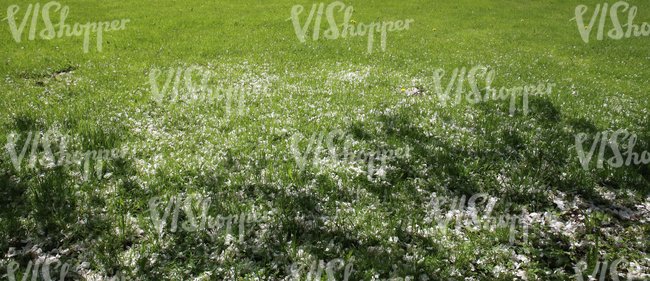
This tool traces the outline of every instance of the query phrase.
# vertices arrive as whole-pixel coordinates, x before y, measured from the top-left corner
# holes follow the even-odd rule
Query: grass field
[[[412,20],[408,29],[386,31],[384,51],[377,31],[369,53],[369,35],[326,39],[328,2],[324,2],[318,40],[313,40],[317,10],[301,43],[291,20],[294,5],[305,7],[297,17],[302,28],[316,2],[297,1],[165,0],[118,1],[66,0],[48,10],[56,33],[62,8],[69,7],[66,21],[75,33],[74,23],[120,22],[104,29],[99,52],[96,32],[89,26],[88,48],[84,53],[84,34],[43,39],[48,33],[40,10],[34,22],[35,1],[9,0],[0,5],[0,147],[0,280],[23,280],[65,276],[65,280],[415,280],[592,280],[643,280],[650,277],[650,225],[650,166],[641,162],[612,165],[618,148],[627,160],[634,135],[633,151],[643,159],[649,149],[650,38],[642,35],[610,39],[612,1],[606,11],[602,40],[597,39],[601,14],[596,17],[586,44],[575,19],[577,5],[586,5],[584,24],[589,25],[598,2],[544,0],[364,1],[343,2],[332,11],[337,24],[344,24],[344,8],[353,7],[350,25]],[[650,2],[629,0],[638,10],[633,21],[642,31],[650,16]],[[626,25],[629,14],[618,7],[618,21]],[[22,34],[11,30],[13,21],[18,29],[25,22]],[[443,102],[440,94],[449,88],[449,98]],[[576,142],[580,135],[586,137],[579,150]],[[594,153],[581,163],[580,153]],[[627,137],[612,138],[624,129]],[[35,21],[33,41],[29,34]]]

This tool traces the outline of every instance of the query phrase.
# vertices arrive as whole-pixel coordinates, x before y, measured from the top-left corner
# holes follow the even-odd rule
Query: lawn
[[[650,3],[636,0],[610,3],[548,0],[366,1],[343,2],[195,0],[83,1],[35,2],[13,0],[0,3],[0,200],[0,280],[18,280],[156,280],[586,280],[643,280],[650,277],[650,171],[649,93],[650,74],[650,36]],[[637,13],[631,22],[640,28],[627,36],[629,11]],[[618,15],[619,31],[611,15]]]

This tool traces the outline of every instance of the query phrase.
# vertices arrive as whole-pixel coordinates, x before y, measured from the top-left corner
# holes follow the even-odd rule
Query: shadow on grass
[[[0,239],[0,252],[7,253],[11,247],[19,254],[12,258],[18,262],[21,268],[26,268],[28,263],[38,257],[39,251],[27,251],[33,246],[43,251],[74,249],[61,256],[63,261],[88,261],[108,271],[121,268],[117,258],[134,241],[128,241],[128,233],[113,233],[116,227],[124,230],[124,221],[136,206],[131,203],[143,196],[142,190],[129,179],[135,174],[130,161],[126,159],[117,159],[103,165],[102,173],[113,173],[110,179],[95,177],[94,161],[90,166],[93,176],[86,180],[82,180],[83,167],[76,164],[45,168],[38,160],[43,158],[44,149],[42,143],[35,146],[37,159],[34,170],[26,167],[33,146],[34,136],[28,145],[20,170],[15,167],[13,161],[3,161],[0,168],[5,172],[0,175],[0,184],[6,187],[0,191],[0,235],[6,239]],[[82,151],[119,148],[126,131],[119,125],[108,129],[97,129],[93,131],[83,131],[76,136],[81,138]],[[13,131],[21,136],[16,144],[18,155],[26,141],[28,133],[43,134],[49,128],[43,128],[33,119],[27,116],[15,117]],[[90,249],[78,249],[80,245],[99,248],[86,252],[92,260],[78,260],[80,252]],[[107,198],[104,193],[109,186],[116,186],[112,190],[115,194]],[[60,159],[56,143],[51,151],[55,156],[55,163]],[[99,241],[99,246],[90,241]],[[7,135],[1,137],[6,141]]]

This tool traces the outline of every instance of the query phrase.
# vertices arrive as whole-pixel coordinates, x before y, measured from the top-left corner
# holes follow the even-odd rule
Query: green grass
[[[647,212],[650,172],[648,164],[583,171],[574,148],[574,134],[588,133],[587,150],[597,132],[624,128],[639,135],[634,152],[650,151],[647,88],[650,76],[648,36],[611,40],[606,34],[612,23],[607,20],[604,41],[595,40],[596,26],[588,44],[584,44],[573,20],[575,7],[583,3],[589,7],[584,19],[589,20],[597,2],[561,1],[353,1],[353,20],[360,23],[413,19],[409,30],[388,32],[386,52],[381,52],[377,36],[372,54],[367,53],[367,35],[326,41],[321,35],[329,26],[323,16],[320,40],[312,41],[313,23],[308,29],[306,43],[299,43],[290,20],[292,5],[303,4],[302,25],[314,1],[142,1],[61,1],[70,8],[67,24],[130,19],[125,30],[104,32],[103,51],[98,53],[91,34],[89,53],[83,53],[83,37],[40,39],[41,19],[34,42],[27,39],[31,20],[27,22],[21,43],[15,43],[6,20],[0,22],[0,144],[7,144],[10,131],[22,135],[16,146],[22,149],[27,133],[57,129],[71,136],[68,152],[119,148],[127,151],[125,158],[105,162],[103,171],[113,173],[109,178],[83,180],[80,165],[16,170],[5,147],[0,155],[0,252],[41,249],[0,256],[0,277],[6,273],[9,262],[18,261],[22,270],[15,277],[21,279],[28,262],[59,249],[61,261],[80,266],[68,278],[112,277],[120,271],[131,280],[290,280],[290,264],[340,258],[355,265],[350,281],[412,276],[420,280],[512,280],[526,274],[528,280],[575,280],[574,265],[587,260],[590,274],[597,260],[624,258],[640,265],[643,273],[649,273]],[[157,233],[151,220],[148,200],[158,195],[165,204],[173,196],[194,194],[212,198],[208,214],[213,217],[256,212],[268,214],[270,220],[247,225],[244,241],[227,245],[224,233],[211,237],[206,231]],[[529,229],[529,243],[509,245],[507,228],[470,232],[451,223],[445,234],[436,230],[430,206],[431,198],[470,196],[483,192],[498,200],[494,214],[554,213],[553,224],[537,218]],[[367,178],[360,165],[322,162],[315,167],[310,153],[305,171],[300,171],[291,150],[291,137],[298,132],[304,136],[341,129],[352,139],[351,150],[358,151],[412,147],[411,158],[390,160],[385,179]],[[522,115],[520,98],[514,116],[509,116],[509,99],[442,106],[435,95],[433,73],[443,68],[445,88],[455,68],[468,70],[480,64],[496,71],[493,89],[556,83],[550,95],[530,95],[528,116]],[[164,72],[158,80],[160,88],[168,69],[195,65],[214,72],[207,85],[246,91],[243,115],[227,109],[225,96],[210,102],[155,103],[149,86],[149,72],[156,67]],[[628,2],[638,8],[635,25],[650,20],[650,4],[640,1]],[[18,25],[31,2],[19,0],[0,4],[0,17],[5,17],[8,5],[19,5]],[[410,97],[400,89],[421,88],[427,95]],[[627,13],[619,13],[619,21],[627,22]],[[299,147],[303,152],[309,140],[301,140]],[[52,22],[58,23],[58,13],[51,12]],[[178,221],[189,220],[183,211]],[[329,153],[321,146],[320,158]]]

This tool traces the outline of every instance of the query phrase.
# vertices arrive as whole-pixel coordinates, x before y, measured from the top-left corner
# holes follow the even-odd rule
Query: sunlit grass
[[[1,126],[0,144],[6,145],[10,131],[23,135],[17,146],[22,149],[27,132],[45,132],[54,127],[70,135],[69,152],[121,148],[127,156],[104,164],[111,177],[84,181],[80,165],[16,170],[5,147],[0,160],[0,252],[35,247],[35,252],[0,258],[0,275],[10,261],[19,261],[23,273],[29,261],[58,249],[63,260],[81,266],[76,272],[88,278],[123,273],[133,280],[175,279],[246,280],[281,280],[289,277],[291,264],[340,258],[355,265],[351,280],[413,276],[417,279],[513,280],[527,274],[529,280],[566,280],[574,275],[574,265],[596,249],[615,258],[624,257],[647,268],[648,169],[647,165],[584,171],[577,158],[574,135],[624,128],[640,136],[634,151],[649,150],[647,113],[648,45],[645,37],[583,42],[571,19],[579,2],[537,1],[353,2],[355,22],[360,23],[414,19],[409,30],[388,33],[386,51],[382,53],[377,40],[372,55],[367,52],[367,36],[311,41],[311,25],[305,43],[300,43],[289,19],[292,5],[303,4],[302,22],[315,2],[205,1],[61,1],[71,9],[66,23],[131,19],[124,30],[104,33],[103,52],[97,52],[91,36],[89,52],[84,54],[82,37],[27,40],[29,21],[20,44],[14,41],[6,21],[0,21]],[[429,205],[433,198],[469,196],[483,192],[498,200],[495,214],[554,213],[553,224],[537,218],[529,229],[529,244],[509,244],[507,230],[469,232],[451,225],[445,235],[436,228]],[[267,213],[271,220],[247,226],[243,242],[227,243],[223,232],[212,237],[205,231],[156,233],[151,218],[149,199],[195,194],[211,198],[211,217],[257,212]],[[530,112],[524,117],[520,97],[514,115],[509,117],[510,100],[489,100],[473,104],[464,99],[470,88],[466,80],[462,103],[443,107],[436,96],[433,75],[437,69],[445,69],[444,88],[455,68],[468,70],[480,64],[496,72],[493,89],[556,83],[550,95],[530,95]],[[411,157],[389,161],[385,180],[363,174],[368,168],[358,163],[332,163],[308,154],[305,171],[300,171],[291,148],[291,136],[299,133],[306,137],[340,129],[353,139],[350,149],[358,151],[412,147]],[[186,68],[195,65],[215,73],[208,83],[211,87],[234,87],[245,92],[243,113],[227,107],[225,98],[207,102],[155,103],[150,89],[149,74],[153,69]],[[597,231],[586,229],[585,221],[595,215],[589,207],[600,207],[609,215]],[[650,18],[650,5],[636,1],[638,20]],[[19,4],[21,17],[30,2],[16,1],[0,6],[3,15],[9,5]],[[400,90],[416,87],[426,94],[412,97]],[[327,157],[328,149],[323,141],[319,158]],[[178,221],[188,221],[188,215],[181,211]],[[309,141],[304,139],[298,147],[303,152]],[[321,33],[329,26],[323,16]],[[52,13],[53,22],[58,22],[58,13]],[[335,143],[340,152],[345,143]]]

